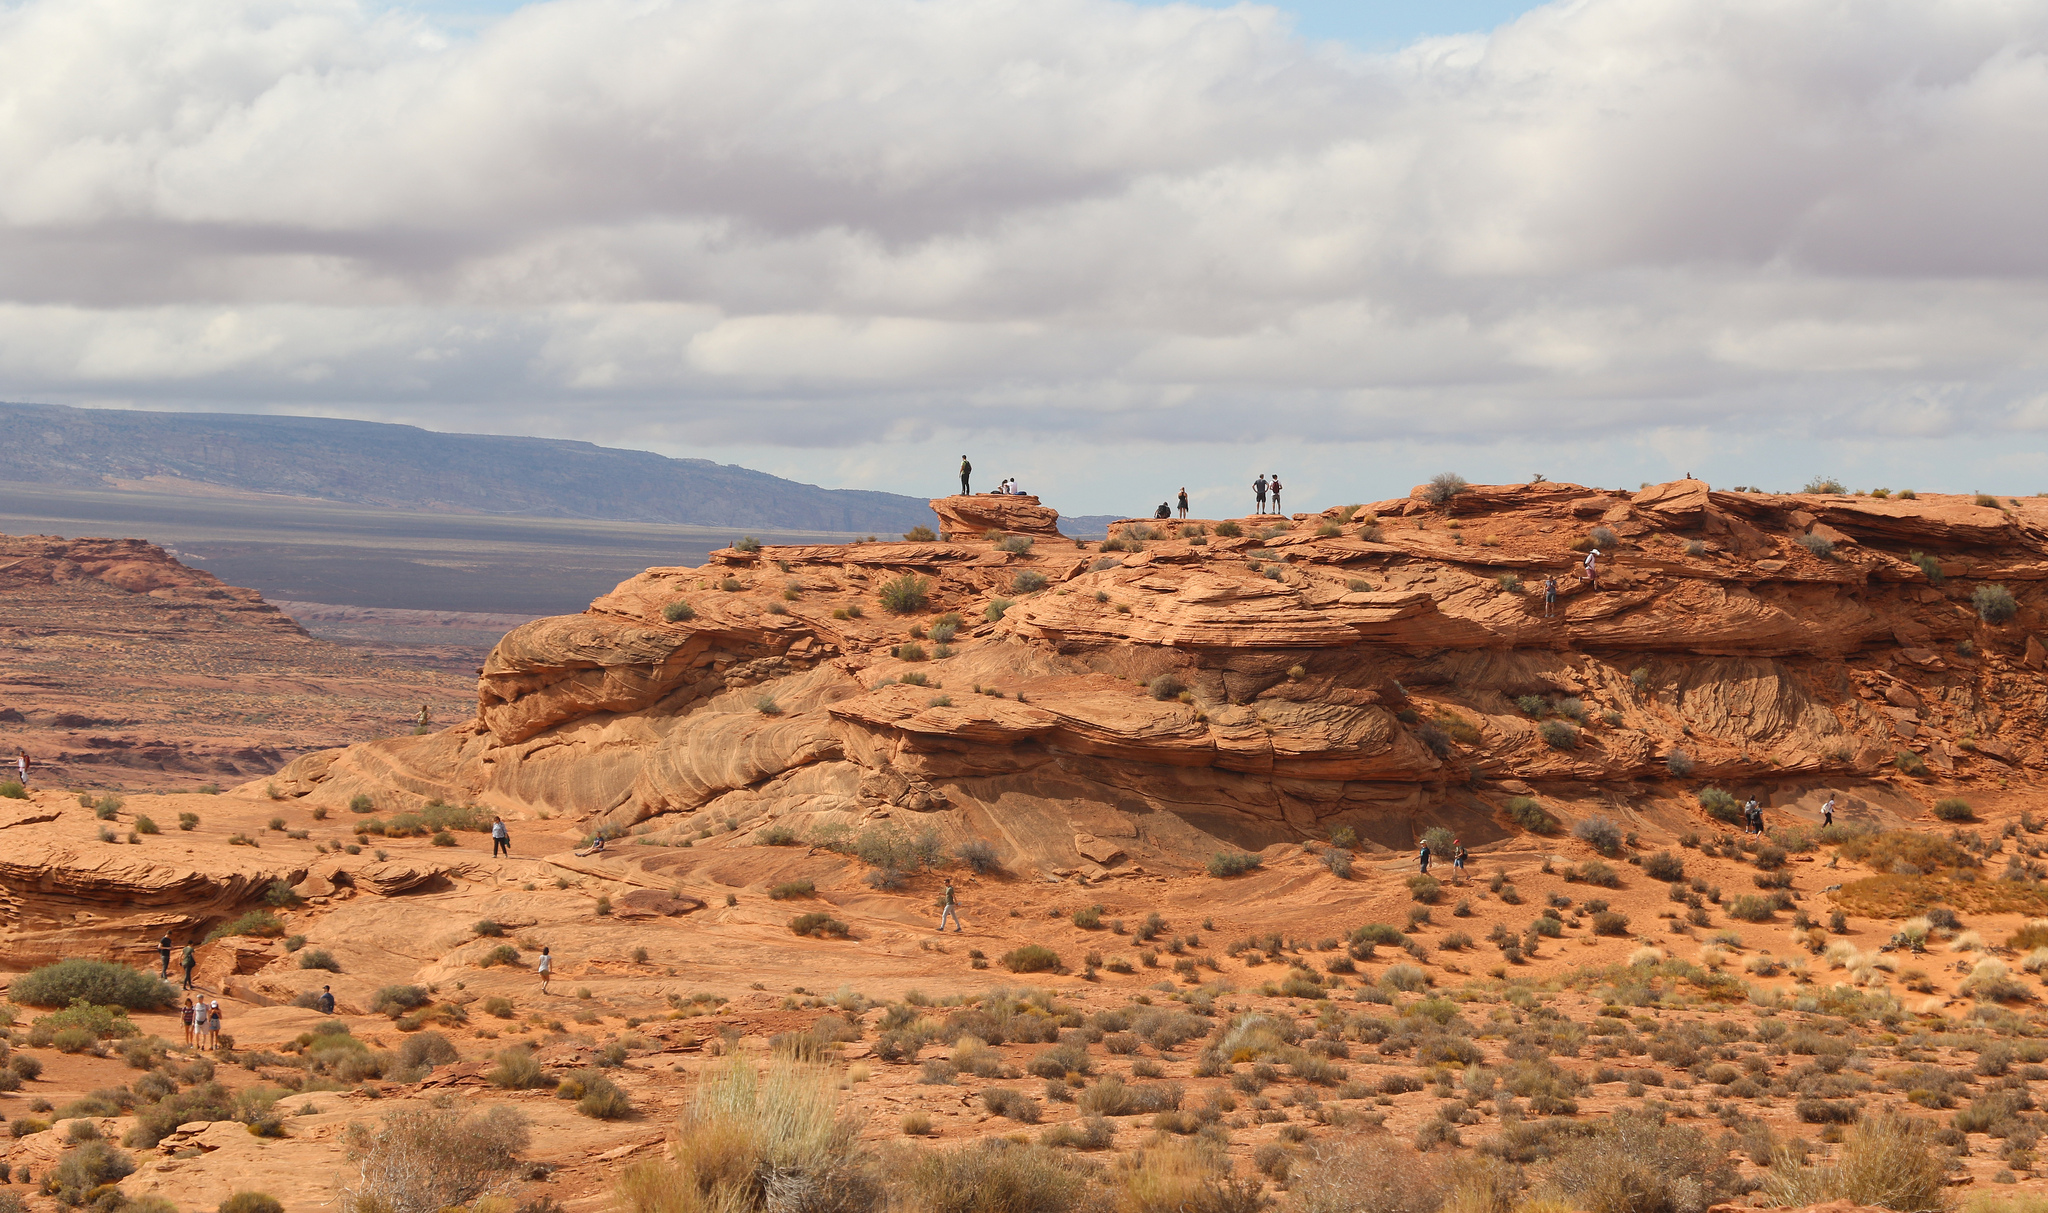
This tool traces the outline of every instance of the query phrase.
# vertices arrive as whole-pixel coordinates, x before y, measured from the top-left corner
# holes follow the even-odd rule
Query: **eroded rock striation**
[[[1323,837],[1340,825],[1390,848],[1441,822],[1476,843],[1513,831],[1505,804],[1527,794],[1647,814],[1710,783],[1781,802],[1827,785],[1878,801],[1927,796],[1933,784],[2002,779],[2044,761],[2039,723],[2048,708],[2036,587],[2048,574],[2048,501],[1729,493],[1688,479],[1627,492],[1556,483],[1473,487],[1435,505],[1425,495],[1288,517],[1119,523],[1107,548],[1064,540],[1034,498],[948,498],[932,503],[948,541],[722,550],[701,568],[650,568],[574,616],[539,620],[507,634],[483,669],[474,719],[437,734],[365,744],[299,759],[276,780],[287,793],[335,805],[366,792],[382,804],[471,799],[513,816],[570,814],[615,827],[692,832],[726,823],[806,829],[891,816],[997,842],[1011,863],[1054,870],[1195,863],[1215,850]],[[1991,585],[2014,596],[2012,613],[1978,603]],[[1598,547],[1597,583],[1580,576],[1585,551]]]

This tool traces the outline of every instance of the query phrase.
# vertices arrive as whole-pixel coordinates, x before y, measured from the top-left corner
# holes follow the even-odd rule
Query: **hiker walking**
[[[1583,566],[1583,574],[1589,590],[1597,590],[1597,563],[1601,553],[1598,548],[1594,548],[1588,552],[1584,559]]]
[[[182,989],[188,991],[193,989],[193,974],[196,964],[196,956],[193,944],[188,942],[182,953],[183,982]]]
[[[1189,500],[1186,488],[1182,486],[1179,490],[1177,497],[1178,505],[1178,517],[1183,520],[1188,517],[1189,505]]]
[[[1468,853],[1460,841],[1453,840],[1452,861],[1455,879],[1462,884]]]
[[[1555,574],[1546,575],[1544,586],[1544,616],[1549,619],[1553,614],[1556,605],[1558,592],[1558,583]]]
[[[1428,873],[1431,861],[1431,849],[1426,841],[1419,844],[1418,857],[1420,873],[1425,875]]]
[[[171,935],[167,930],[160,939],[158,947],[160,955],[160,979],[168,980],[170,971],[171,955],[173,948],[173,941]]]
[[[961,933],[962,925],[956,911],[955,890],[953,885],[949,880],[943,889],[941,915],[938,930],[943,933],[946,921],[950,918],[954,925],[955,933]]]
[[[1824,828],[1832,825],[1834,816],[1835,802],[1834,796],[1830,795],[1822,809],[1822,823]]]
[[[545,945],[541,951],[536,970],[541,982],[541,991],[544,995],[548,993],[548,985],[551,979],[553,965],[550,948]]]
[[[1265,504],[1267,489],[1267,483],[1264,475],[1260,474],[1253,484],[1253,488],[1255,496],[1255,513],[1262,515],[1266,513]]]
[[[1762,833],[1762,815],[1756,799],[1752,797],[1745,805],[1744,810],[1746,833]]]
[[[1272,502],[1272,513],[1279,514],[1284,512],[1281,505],[1281,499],[1282,485],[1277,473],[1271,475],[1269,486]]]
[[[490,832],[492,837],[493,847],[492,857],[497,857],[501,851],[505,857],[510,858],[509,837],[508,828],[499,816],[494,816]]]
[[[331,991],[331,985],[323,985],[322,993],[317,1000],[317,1008],[321,1013],[330,1015],[334,1013],[336,1001]]]
[[[959,470],[961,485],[961,495],[970,495],[970,479],[972,467],[966,456],[963,453]]]
[[[24,750],[19,750],[16,762],[18,774],[18,781],[24,789],[28,788],[30,780],[30,773],[31,761]]]

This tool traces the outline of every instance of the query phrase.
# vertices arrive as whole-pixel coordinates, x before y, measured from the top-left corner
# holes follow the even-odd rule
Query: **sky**
[[[1441,470],[1483,483],[1545,477],[1622,488],[1694,473],[1717,484],[1791,488],[1820,474],[1866,489],[2048,491],[2048,0],[1561,0],[1548,4],[1192,4],[1086,0],[425,0],[411,6],[330,0],[0,0],[0,399],[121,407],[298,413],[571,438],[744,464],[819,484],[937,494],[967,453],[986,483],[1010,474],[1066,513],[1142,512],[1186,485],[1202,514],[1243,510],[1255,474],[1281,472],[1294,510],[1399,495]]]

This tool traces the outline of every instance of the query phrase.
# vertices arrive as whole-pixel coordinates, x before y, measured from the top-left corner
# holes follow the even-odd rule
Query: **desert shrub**
[[[1808,533],[1796,537],[1795,542],[1820,559],[1830,559],[1834,557],[1835,544],[1830,538],[1814,533]]]
[[[1013,973],[1060,971],[1063,967],[1057,953],[1044,945],[1031,944],[1021,946],[1004,954],[1000,962]]]
[[[756,833],[755,840],[757,844],[767,846],[795,846],[799,840],[795,831],[788,826],[773,826]]]
[[[992,599],[984,610],[984,618],[991,623],[1000,622],[1004,617],[1008,609],[1015,604],[1012,599],[998,597]]]
[[[1838,478],[1817,476],[1808,481],[1801,491],[1806,494],[1823,495],[1842,495],[1848,491]]]
[[[1043,572],[1033,569],[1025,569],[1016,573],[1012,581],[1010,591],[1015,594],[1025,594],[1034,593],[1044,589],[1050,581]]]
[[[585,1069],[576,1072],[563,1081],[556,1093],[558,1098],[573,1099],[579,1114],[598,1120],[617,1120],[632,1116],[633,1106],[629,1096],[611,1079],[596,1069]]]
[[[913,614],[925,609],[931,589],[931,580],[906,572],[883,583],[878,593],[879,599],[884,609],[896,614]]]
[[[1720,788],[1710,787],[1701,790],[1697,795],[1698,802],[1703,810],[1711,817],[1717,820],[1732,824],[1739,821],[1741,816],[1739,803],[1733,795]]]
[[[1455,473],[1444,472],[1433,476],[1425,488],[1424,493],[1425,498],[1431,505],[1442,506],[1469,487],[1469,482]]]
[[[1350,851],[1334,846],[1322,852],[1321,860],[1329,871],[1338,878],[1347,880],[1351,879],[1353,870],[1353,857]]]
[[[248,912],[225,924],[216,927],[205,936],[207,942],[230,936],[271,937],[282,937],[285,933],[284,923],[269,911],[258,910]]]
[[[795,934],[820,938],[850,938],[850,927],[825,912],[813,911],[793,917],[789,923],[789,929]]]
[[[1968,821],[1974,818],[1972,807],[1967,800],[1954,797],[1937,800],[1932,809],[1933,815],[1940,820],[1949,821]]]
[[[398,1048],[398,1063],[406,1069],[413,1070],[451,1064],[459,1060],[459,1055],[453,1044],[441,1033],[429,1030],[410,1035]]]
[[[486,1079],[495,1086],[505,1089],[533,1089],[547,1085],[547,1080],[541,1065],[533,1056],[531,1050],[523,1046],[514,1046],[500,1051],[492,1069],[486,1073]]]
[[[1947,1153],[1934,1141],[1933,1126],[1907,1118],[1887,1116],[1869,1119],[1848,1131],[1837,1160],[1807,1166],[1799,1156],[1782,1149],[1774,1160],[1764,1190],[1773,1205],[1805,1206],[1834,1201],[1891,1209],[1899,1213],[1931,1213],[1948,1208],[1945,1192]]]
[[[91,1203],[96,1189],[118,1182],[135,1171],[133,1157],[103,1139],[91,1139],[66,1152],[46,1174],[43,1181],[44,1190],[65,1205],[75,1206]]]
[[[1674,777],[1683,778],[1690,776],[1695,768],[1694,759],[1683,749],[1673,749],[1666,759],[1666,767]]]
[[[1442,885],[1436,878],[1425,874],[1417,873],[1409,876],[1406,882],[1413,900],[1423,905],[1433,905],[1442,899]]]
[[[1894,765],[1902,773],[1913,776],[1924,776],[1928,769],[1924,760],[1916,753],[1909,750],[1900,750],[1895,753]]]
[[[338,973],[341,971],[338,961],[330,953],[323,949],[311,949],[300,952],[297,965],[302,969],[311,970],[321,970]]]
[[[1546,720],[1539,728],[1539,733],[1543,741],[1554,749],[1563,750],[1575,749],[1580,742],[1580,731],[1577,726],[1562,720]]]
[[[349,1213],[401,1213],[464,1206],[485,1195],[506,1190],[519,1178],[518,1156],[530,1139],[524,1114],[502,1105],[475,1112],[414,1106],[394,1107],[376,1128],[352,1123],[345,1138],[348,1158],[358,1169],[357,1183],[343,1190],[343,1208]]]
[[[284,1206],[280,1201],[266,1193],[253,1191],[241,1191],[232,1194],[220,1203],[215,1213],[285,1213]],[[123,1207],[132,1211],[135,1207],[131,1204]]]
[[[779,883],[770,889],[771,900],[807,899],[815,896],[815,887],[813,882],[806,880]]]
[[[1546,811],[1532,798],[1523,796],[1513,798],[1507,803],[1505,810],[1509,818],[1522,828],[1533,833],[1550,834],[1556,831],[1560,823]]]
[[[1645,874],[1655,880],[1670,882],[1682,881],[1685,876],[1683,859],[1666,850],[1644,857],[1642,865]]]
[[[693,605],[686,601],[678,600],[667,603],[662,609],[663,618],[669,622],[686,622],[694,619],[696,615]]]
[[[1149,692],[1154,699],[1163,701],[1176,698],[1184,688],[1177,677],[1169,673],[1162,673],[1152,679],[1148,685]]]
[[[1385,1134],[1333,1140],[1318,1144],[1303,1161],[1290,1168],[1290,1213],[1434,1213],[1444,1205],[1445,1195],[1440,1168],[1433,1160]]]
[[[1771,921],[1776,907],[1771,897],[1755,894],[1743,894],[1732,899],[1725,908],[1729,916],[1741,921],[1756,922],[1764,922]]]
[[[1982,620],[1991,624],[2003,624],[2014,618],[2017,613],[2018,605],[2013,595],[2002,585],[1992,584],[1978,587],[1972,594],[1971,602]]]
[[[1609,909],[1592,914],[1592,927],[1595,935],[1621,937],[1629,935],[1629,918],[1624,914]]]
[[[1241,852],[1220,852],[1212,855],[1207,864],[1207,871],[1211,876],[1222,878],[1238,876],[1259,867],[1262,861],[1258,855]]]
[[[1217,524],[1214,529],[1214,533],[1219,537],[1230,538],[1240,537],[1243,533],[1241,526],[1233,521],[1225,520]]]
[[[1736,1179],[1722,1147],[1697,1129],[1662,1123],[1662,1117],[1618,1112],[1602,1121],[1591,1136],[1583,1137],[1561,1150],[1552,1165],[1549,1184],[1571,1202],[1569,1207],[1595,1213],[1699,1213],[1728,1193]]]
[[[617,1184],[617,1204],[630,1213],[684,1213],[691,1210],[717,1210],[721,1213],[758,1213],[765,1208],[813,1213],[867,1213],[881,1203],[881,1190],[858,1164],[858,1121],[841,1117],[831,1079],[822,1069],[786,1061],[774,1062],[764,1074],[742,1057],[704,1075],[680,1124],[675,1145],[664,1156],[629,1169]]]
[[[903,533],[903,540],[910,542],[936,542],[937,536],[930,527],[921,524],[914,527],[910,531]]]
[[[977,873],[985,874],[999,868],[1000,864],[995,847],[987,841],[976,839],[961,843],[955,849],[955,857]]]
[[[1573,835],[1592,846],[1597,852],[1610,857],[1620,853],[1624,840],[1624,833],[1618,824],[1605,816],[1594,816],[1578,822],[1573,828]]]
[[[80,1000],[100,1006],[115,1006],[138,1010],[150,1010],[176,1003],[178,991],[156,976],[117,963],[81,958],[72,958],[39,967],[13,981],[8,993],[15,1002],[31,1006],[68,1006]]]
[[[360,814],[367,814],[373,812],[375,807],[372,797],[363,793],[359,793],[352,796],[349,802],[350,811]]]
[[[1045,1146],[1027,1146],[1003,1139],[986,1139],[962,1149],[922,1151],[907,1164],[903,1177],[912,1207],[924,1213],[1069,1213],[1080,1204],[1088,1189],[1088,1175],[1072,1162]],[[1070,1135],[1081,1148],[1102,1149],[1093,1137],[1109,1126],[1098,1121],[1099,1128],[1084,1126],[1078,1131],[1064,1124],[1046,1132],[1048,1146],[1059,1133],[1062,1145]]]

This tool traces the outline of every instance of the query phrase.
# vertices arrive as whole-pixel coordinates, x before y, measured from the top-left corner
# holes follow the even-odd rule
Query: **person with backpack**
[[[942,934],[949,918],[953,921],[955,933],[961,933],[962,925],[957,913],[954,885],[948,880],[942,891],[941,916],[938,929]]]
[[[189,941],[182,953],[183,982],[182,989],[188,991],[193,989],[193,975],[196,964],[196,955],[194,945]]]
[[[322,993],[316,1001],[317,1009],[324,1014],[332,1015],[335,1009],[336,1001],[331,991],[331,985],[323,985]]]
[[[502,852],[505,857],[510,858],[509,837],[509,832],[506,825],[499,816],[494,816],[490,831],[493,844],[492,858],[496,857]]]
[[[1253,488],[1255,496],[1255,513],[1261,515],[1266,514],[1265,503],[1267,488],[1267,483],[1264,475],[1260,474],[1253,484]]]
[[[1269,486],[1272,502],[1272,513],[1277,514],[1284,513],[1281,503],[1282,485],[1277,473],[1271,475]]]
[[[160,978],[168,981],[173,943],[171,935],[167,930],[160,939],[158,947],[160,955]]]
[[[1177,499],[1178,503],[1178,517],[1183,520],[1188,517],[1189,505],[1187,489],[1183,486],[1179,490]]]
[[[1154,516],[1156,520],[1168,520],[1171,516],[1171,511],[1168,503],[1162,502],[1156,508]]]
[[[959,471],[961,486],[961,495],[970,495],[969,481],[972,470],[971,464],[963,453]]]

